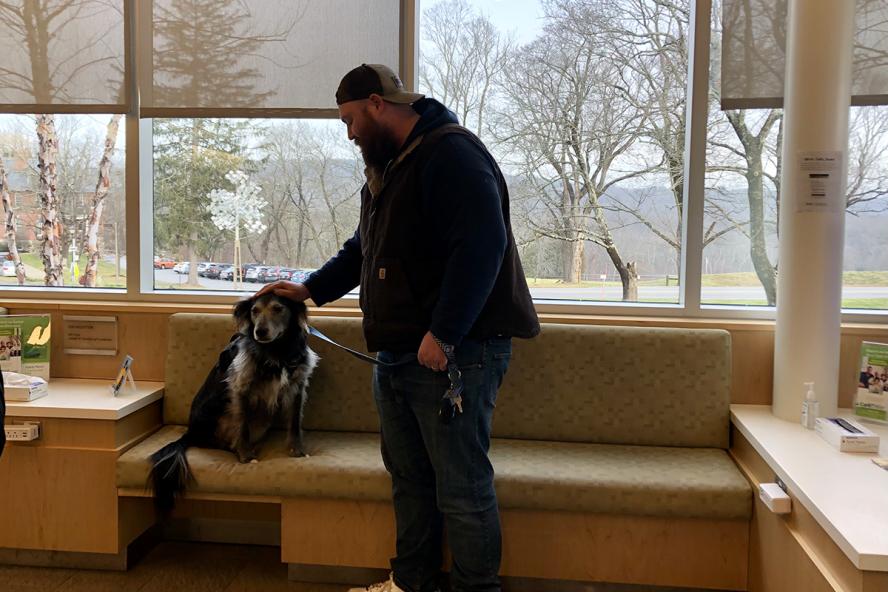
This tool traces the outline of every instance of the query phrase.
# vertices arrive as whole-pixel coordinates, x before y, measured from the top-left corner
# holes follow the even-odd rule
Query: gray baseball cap
[[[386,66],[378,64],[364,64],[348,72],[342,79],[335,95],[337,106],[351,101],[367,99],[371,94],[379,94],[385,101],[402,104],[411,104],[423,98],[423,94],[407,92],[402,82],[396,73]]]

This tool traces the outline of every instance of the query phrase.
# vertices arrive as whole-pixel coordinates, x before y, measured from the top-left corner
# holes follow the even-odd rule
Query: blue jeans
[[[373,389],[381,423],[382,454],[385,465],[392,478],[397,534],[397,556],[390,561],[395,581],[406,592],[428,592],[437,589],[442,560],[442,536],[445,525],[453,562],[451,582],[453,592],[500,592],[498,574],[501,558],[501,533],[492,465],[488,457],[492,417],[497,393],[507,369],[511,355],[511,340],[505,337],[482,341],[465,340],[455,351],[464,381],[463,412],[445,425],[438,416],[442,398],[449,385],[447,374],[430,370],[414,362],[393,368],[377,366],[374,374]],[[378,359],[387,362],[397,361],[403,357],[390,352],[379,352]]]

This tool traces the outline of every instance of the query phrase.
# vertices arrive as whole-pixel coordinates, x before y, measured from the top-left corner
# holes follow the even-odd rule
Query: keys
[[[444,395],[441,402],[441,406],[439,410],[439,415],[443,423],[447,424],[457,415],[463,413],[461,392],[463,391],[463,384],[460,369],[453,363],[448,365],[448,377],[450,381],[450,385]]]

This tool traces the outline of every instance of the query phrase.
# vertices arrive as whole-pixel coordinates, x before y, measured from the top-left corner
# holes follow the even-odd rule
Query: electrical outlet
[[[39,423],[27,423],[16,425],[12,424],[3,426],[7,441],[14,442],[26,442],[35,440],[39,438]]]

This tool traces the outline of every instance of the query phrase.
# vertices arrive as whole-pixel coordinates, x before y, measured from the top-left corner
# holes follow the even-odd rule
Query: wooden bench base
[[[749,536],[749,523],[745,521],[672,519],[520,510],[504,510],[501,514],[503,534],[503,559],[501,576],[515,578],[530,578],[737,590],[746,590]],[[387,569],[394,550],[395,537],[393,511],[390,503],[316,499],[283,499],[281,508],[282,530],[281,534],[282,560],[290,564],[371,569]]]

